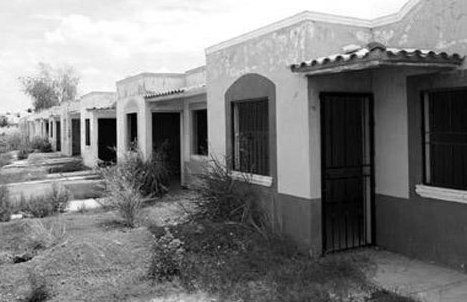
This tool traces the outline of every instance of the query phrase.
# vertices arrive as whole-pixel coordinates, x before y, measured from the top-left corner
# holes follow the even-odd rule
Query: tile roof
[[[97,106],[91,107],[86,108],[86,110],[92,111],[97,110],[112,110],[116,109],[116,102],[111,103],[113,104],[101,104]]]
[[[201,84],[196,86],[171,89],[161,90],[151,91],[147,91],[145,95],[144,96],[145,99],[151,99],[167,97],[171,96],[175,96],[184,97],[198,94],[205,93],[206,86],[205,84]]]
[[[429,50],[402,48],[386,48],[383,44],[372,42],[366,46],[346,53],[332,55],[292,65],[290,69],[294,72],[301,72],[309,74],[317,74],[334,73],[344,71],[359,70],[384,66],[410,66],[454,68],[462,64],[464,58],[456,53],[452,54],[448,54],[444,52],[437,52]]]

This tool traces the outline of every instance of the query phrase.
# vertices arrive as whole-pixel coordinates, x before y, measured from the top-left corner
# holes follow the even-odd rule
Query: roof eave
[[[145,100],[149,102],[155,102],[171,100],[178,99],[182,99],[195,96],[206,94],[206,89],[204,86],[203,88],[195,89],[187,91],[180,93],[167,95],[157,96],[151,96],[145,97]]]
[[[328,66],[317,67],[311,66],[292,66],[291,68],[293,73],[300,73],[309,76],[331,74],[346,72],[377,69],[383,67],[406,67],[429,68],[439,69],[441,70],[458,68],[462,64],[462,60],[450,62],[429,62],[401,60],[369,60],[371,61],[354,62],[346,64],[335,64]]]

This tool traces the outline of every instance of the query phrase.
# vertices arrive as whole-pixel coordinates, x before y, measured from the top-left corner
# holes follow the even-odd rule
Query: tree
[[[77,93],[77,87],[79,83],[79,77],[73,67],[69,66],[64,66],[57,68],[53,68],[51,65],[43,63],[39,63],[37,73],[31,76],[20,77],[19,80],[23,87],[23,92],[31,97],[32,97],[34,110],[38,111],[49,108],[62,102],[67,101],[74,100]]]

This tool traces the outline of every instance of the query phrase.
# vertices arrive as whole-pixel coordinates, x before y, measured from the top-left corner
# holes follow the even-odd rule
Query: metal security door
[[[322,159],[322,174],[323,246],[324,252],[331,252],[365,246],[373,243],[373,226],[374,222],[373,205],[374,186],[373,167],[373,131],[372,100],[371,95],[353,94],[329,94],[321,94]]]

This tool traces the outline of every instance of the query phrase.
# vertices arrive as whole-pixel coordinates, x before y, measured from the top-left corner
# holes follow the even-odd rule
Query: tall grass
[[[193,184],[191,188],[197,193],[199,197],[195,202],[198,210],[192,217],[195,220],[201,220],[206,219],[215,222],[231,221],[246,224],[253,227],[264,234],[268,226],[268,220],[265,211],[259,206],[257,192],[251,185],[250,180],[246,174],[238,174],[231,169],[227,159],[225,164],[213,155],[210,160],[198,176],[198,181]]]
[[[15,207],[15,212],[21,212],[36,218],[42,218],[54,215],[65,211],[69,201],[71,198],[71,194],[62,184],[54,183],[51,190],[45,194],[37,196],[26,198],[22,195],[20,200]]]
[[[27,222],[27,231],[28,241],[31,248],[35,250],[42,249],[46,249],[56,245],[64,241],[66,237],[66,228],[65,224],[55,221],[50,221],[49,223],[45,223],[38,219],[34,219]]]
[[[48,139],[49,138],[38,137],[34,137],[31,143],[31,148],[35,150],[37,150],[44,153],[52,152],[52,147]]]
[[[5,186],[0,186],[0,222],[6,222],[10,220],[12,212],[13,206],[10,200],[8,188]]]

